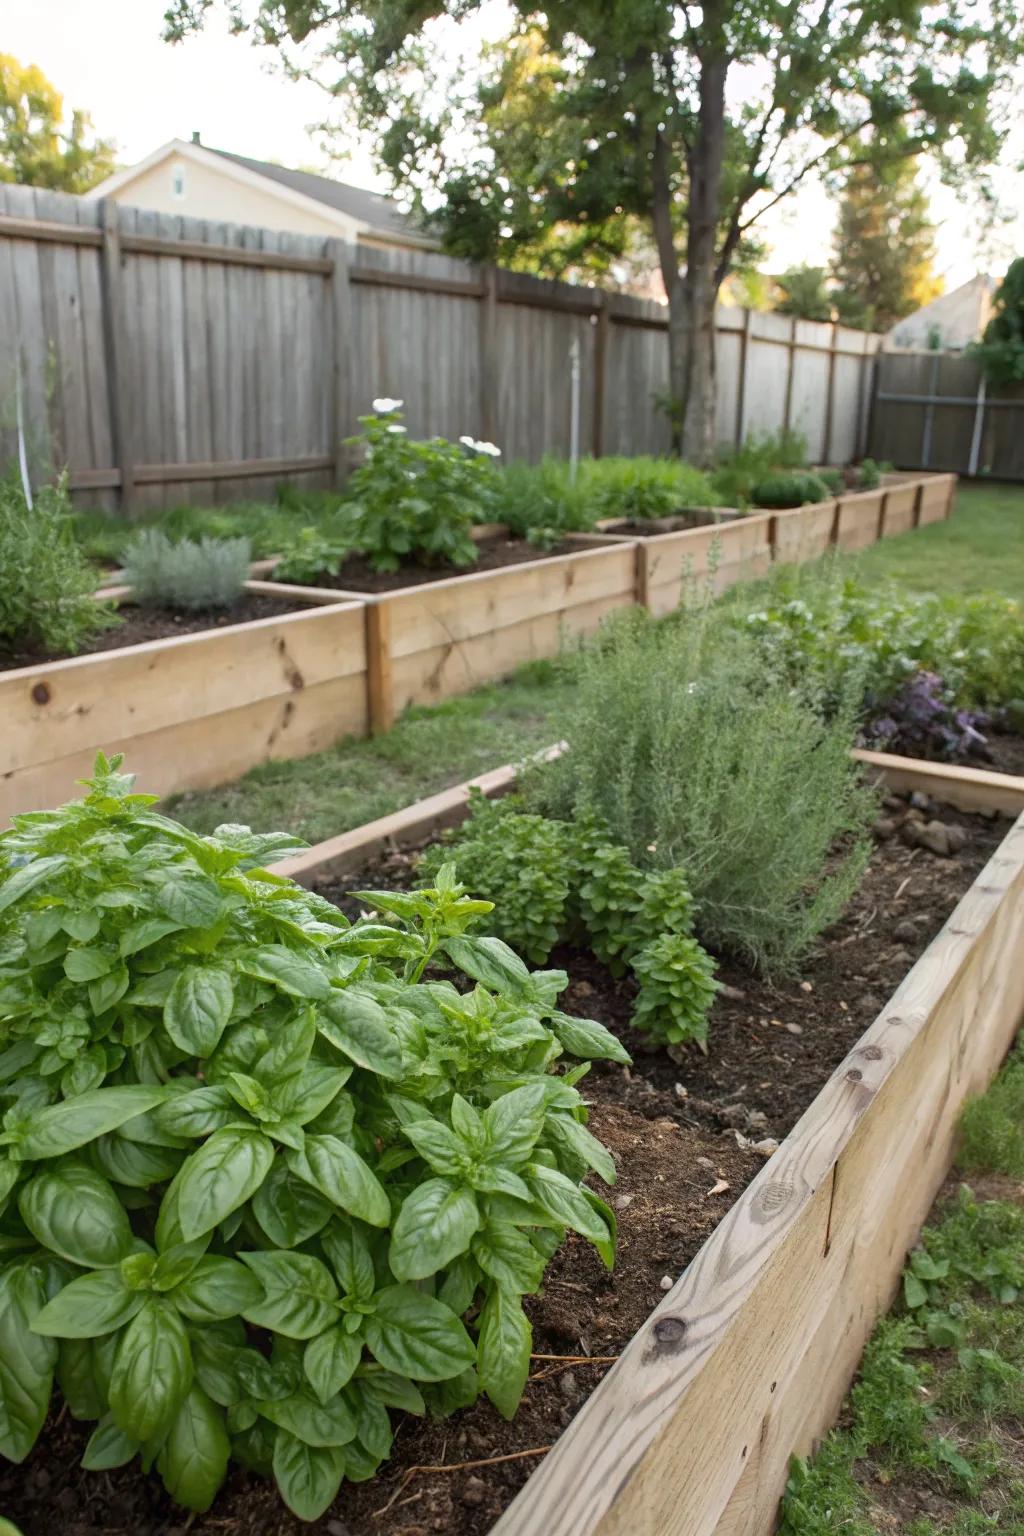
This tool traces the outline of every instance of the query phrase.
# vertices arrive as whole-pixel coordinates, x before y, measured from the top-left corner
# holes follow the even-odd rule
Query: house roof
[[[296,207],[308,207],[313,204],[337,217],[338,224],[350,231],[353,221],[371,235],[377,235],[389,241],[436,248],[437,240],[419,230],[413,221],[401,212],[393,200],[385,196],[313,173],[295,170],[210,147],[193,138],[191,142],[175,139],[161,146],[139,163],[114,173],[84,194],[86,200],[95,201],[128,188],[135,179],[172,155],[221,169],[229,177],[253,185],[259,181],[275,183],[275,195]]]
[[[363,222],[389,235],[424,238],[413,222],[399,210],[393,200],[381,194],[310,172],[292,169],[204,145],[211,153]]]

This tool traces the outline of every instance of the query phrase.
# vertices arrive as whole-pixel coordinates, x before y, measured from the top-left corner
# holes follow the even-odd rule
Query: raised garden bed
[[[772,527],[772,557],[774,563],[802,563],[822,557],[834,541],[839,500],[831,500],[774,513]]]
[[[366,626],[363,606],[292,589],[284,594],[284,613],[114,648],[64,660],[37,662],[0,673],[0,717],[5,722],[0,762],[0,825],[17,812],[62,802],[75,794],[75,782],[87,774],[97,751],[129,751],[134,768],[153,791],[162,794],[221,783],[268,759],[301,756],[327,747],[347,734],[365,734],[367,725]],[[282,602],[279,588],[272,599],[260,595],[258,602]]]
[[[733,966],[722,972],[731,989],[712,1014],[711,1055],[671,1059],[628,1031],[629,988],[574,951],[555,954],[574,976],[567,1004],[625,1033],[636,1067],[597,1066],[591,1076],[592,1125],[617,1154],[621,1259],[611,1278],[580,1243],[570,1241],[532,1305],[535,1360],[524,1406],[510,1426],[482,1403],[443,1423],[406,1422],[391,1461],[372,1483],[351,1487],[313,1529],[353,1536],[444,1530],[454,1536],[583,1536],[636,1530],[642,1536],[770,1532],[790,1458],[830,1424],[876,1314],[888,1304],[905,1255],[948,1164],[959,1104],[993,1075],[1024,1010],[1024,976],[1011,963],[1024,934],[1024,818],[1004,837],[991,817],[990,785],[983,784],[982,815],[940,813],[967,840],[955,860],[938,859],[893,837],[883,842],[854,904],[799,980],[770,989]],[[86,1432],[66,1418],[53,1424],[29,1462],[5,1475],[1,1504],[33,1536],[73,1512],[90,1529],[162,1527],[176,1517],[158,1484],[133,1467],[98,1478],[75,1467]],[[211,1512],[189,1524],[196,1535],[292,1536],[303,1528],[282,1510],[271,1487],[235,1471]],[[407,859],[381,854],[380,828],[351,837],[347,865],[325,849],[278,867],[339,896],[352,883],[341,872],[374,861],[373,881],[407,884]],[[421,843],[456,806],[461,789],[404,813],[404,835]],[[1024,809],[1024,782],[1002,787]],[[503,769],[487,785],[500,792],[513,776]],[[970,802],[970,775],[961,773],[958,793]],[[651,1312],[662,1283],[684,1271]],[[875,756],[878,771],[907,773]]]

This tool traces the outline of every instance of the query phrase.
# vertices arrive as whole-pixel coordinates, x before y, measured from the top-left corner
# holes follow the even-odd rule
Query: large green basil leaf
[[[338,1220],[334,1220],[321,1239],[325,1251],[332,1264],[343,1294],[365,1301],[372,1296],[376,1288],[374,1263],[368,1243],[362,1232],[352,1224]]]
[[[304,1372],[319,1402],[326,1405],[350,1380],[359,1364],[362,1356],[362,1341],[336,1324],[310,1340],[305,1349],[303,1357]]]
[[[69,948],[64,959],[64,971],[69,980],[79,984],[88,983],[106,976],[111,970],[115,962],[115,957],[111,951],[99,946]]]
[[[101,1369],[95,1353],[95,1341],[87,1339],[62,1339],[59,1344],[57,1371],[58,1384],[73,1418],[92,1421],[101,1418],[106,1410],[106,1387],[109,1373]]]
[[[421,1381],[437,1381],[457,1375],[474,1363],[476,1352],[472,1341],[458,1317],[439,1301],[408,1286],[399,1285],[386,1288],[375,1296],[375,1311],[364,1319],[364,1333],[368,1347],[376,1360],[386,1369]]]
[[[496,1099],[485,1111],[484,1119],[489,1159],[497,1159],[513,1168],[518,1168],[528,1157],[540,1135],[544,1125],[546,1109],[544,1083],[532,1083],[513,1090]]]
[[[305,1139],[304,1152],[290,1152],[287,1157],[289,1167],[301,1177],[306,1179],[342,1210],[374,1227],[387,1228],[391,1217],[390,1201],[383,1186],[361,1156],[337,1137],[308,1135]]]
[[[115,1422],[122,1431],[142,1442],[162,1437],[168,1430],[191,1384],[193,1371],[187,1332],[175,1308],[167,1302],[151,1296],[126,1329],[119,1346],[109,1390],[110,1409]]]
[[[127,958],[139,952],[173,932],[179,931],[182,925],[172,919],[147,916],[130,923],[121,934],[119,944],[119,953],[123,958]]]
[[[472,1237],[480,1225],[480,1214],[472,1191],[442,1179],[432,1179],[417,1187],[405,1200],[393,1228],[389,1256],[392,1273],[401,1281],[428,1278],[469,1248]]]
[[[313,1008],[304,1008],[274,1033],[271,1043],[259,1058],[254,1069],[254,1075],[266,1084],[272,1084],[300,1072],[307,1064],[316,1039],[316,1026]]]
[[[54,1296],[34,1319],[33,1328],[35,1332],[55,1338],[89,1339],[118,1330],[137,1314],[146,1299],[143,1292],[129,1289],[119,1269],[108,1269],[89,1274],[73,1280]]]
[[[311,1062],[299,1072],[277,1081],[271,1090],[271,1103],[277,1112],[304,1127],[326,1109],[343,1089],[351,1074],[351,1067],[335,1068]]]
[[[186,1279],[174,1288],[171,1297],[180,1312],[191,1321],[205,1323],[238,1316],[262,1300],[262,1287],[253,1273],[238,1261],[227,1257],[208,1255],[199,1260]]]
[[[241,969],[248,974],[271,983],[289,995],[302,999],[321,1000],[328,998],[332,990],[330,980],[322,968],[304,955],[284,945],[270,944],[243,955],[239,962]]]
[[[281,1429],[314,1447],[344,1446],[356,1437],[356,1418],[341,1396],[337,1395],[325,1404],[317,1400],[311,1393],[300,1392],[285,1398],[258,1402],[257,1406],[260,1413]]]
[[[216,882],[205,874],[186,870],[169,872],[166,880],[156,892],[156,902],[161,911],[176,923],[189,928],[211,928],[220,916],[223,908],[223,900]]]
[[[217,1045],[232,1013],[234,994],[230,972],[221,966],[193,964],[184,967],[178,975],[164,1005],[163,1020],[169,1036],[180,1049],[199,1058],[209,1057]]]
[[[540,1205],[562,1225],[573,1229],[596,1243],[610,1242],[610,1234],[605,1223],[589,1203],[581,1189],[562,1173],[541,1163],[528,1164],[526,1170],[533,1193]]]
[[[315,1448],[293,1435],[279,1430],[274,1443],[273,1460],[273,1473],[282,1498],[287,1506],[299,1519],[309,1522],[318,1519],[332,1503],[338,1492],[345,1470],[345,1451],[338,1446]]]
[[[173,1419],[157,1459],[157,1468],[171,1497],[186,1508],[202,1513],[209,1509],[226,1475],[231,1452],[231,1447],[222,1414],[198,1384],[193,1383]]]
[[[84,1267],[99,1269],[114,1266],[132,1250],[133,1236],[125,1209],[109,1182],[86,1164],[75,1160],[67,1160],[56,1166],[43,1168],[19,1192],[19,1209],[26,1226],[44,1247]]]
[[[462,936],[444,939],[442,946],[456,967],[494,992],[521,992],[529,981],[530,972],[518,955],[502,941],[493,937]]]
[[[616,1166],[611,1153],[592,1133],[571,1114],[558,1112],[551,1114],[547,1121],[546,1130],[547,1139],[558,1149],[566,1151],[582,1165],[591,1169],[609,1186],[616,1182]]]
[[[44,1423],[49,1405],[58,1350],[54,1341],[39,1334],[33,1327],[43,1308],[46,1298],[43,1276],[36,1266],[30,1262],[13,1264],[0,1273],[0,1454],[19,1464],[32,1448]]]
[[[101,1135],[117,1129],[131,1119],[153,1108],[167,1096],[164,1086],[130,1085],[102,1088],[38,1110],[33,1116],[19,1146],[24,1159],[40,1159],[61,1156],[86,1144]]]
[[[581,1019],[556,1011],[551,1014],[551,1026],[565,1050],[570,1054],[582,1060],[608,1059],[629,1066],[631,1058],[616,1036],[597,1021]]]
[[[400,1079],[403,1073],[403,1058],[400,1044],[388,1021],[384,1008],[372,998],[353,988],[332,991],[329,999],[318,1009],[317,1020],[319,1031],[356,1064],[389,1079]]]
[[[295,1247],[320,1231],[333,1215],[333,1206],[306,1180],[293,1173],[282,1159],[278,1159],[252,1200],[252,1212],[266,1236],[275,1247],[286,1249]]]
[[[154,1111],[153,1119],[159,1132],[175,1138],[195,1138],[209,1135],[237,1119],[237,1109],[225,1086],[219,1085],[205,1085],[183,1093],[177,1093]]]
[[[160,1146],[148,1146],[117,1133],[110,1133],[89,1144],[88,1154],[99,1170],[110,1180],[128,1187],[147,1190],[174,1177],[184,1156],[181,1151]]]
[[[425,1118],[406,1125],[403,1129],[406,1136],[434,1172],[444,1177],[457,1177],[465,1171],[470,1160],[466,1145],[450,1129],[437,1120]]]
[[[360,1445],[380,1463],[390,1454],[394,1438],[389,1414],[382,1401],[357,1387],[349,1394],[355,1401],[357,1436]]]
[[[545,1266],[545,1260],[526,1235],[510,1222],[491,1221],[473,1240],[472,1253],[480,1269],[509,1294],[531,1294],[539,1289]]]
[[[274,1161],[274,1147],[268,1137],[257,1131],[244,1128],[226,1128],[217,1131],[183,1164],[171,1188],[176,1189],[178,1217],[183,1238],[188,1242],[209,1231],[252,1197],[262,1183]]]
[[[139,1443],[120,1429],[109,1413],[103,1416],[91,1436],[82,1457],[81,1465],[88,1470],[98,1471],[115,1469],[129,1463],[140,1449]]]
[[[291,1339],[304,1340],[322,1332],[336,1321],[338,1292],[332,1276],[324,1264],[312,1256],[289,1252],[255,1251],[238,1255],[249,1267],[263,1287],[263,1300],[245,1310],[244,1317],[255,1326],[268,1328]]]
[[[66,855],[49,855],[35,859],[15,871],[0,886],[0,911],[4,910],[66,865],[68,860]]]
[[[516,1412],[529,1372],[532,1332],[531,1326],[522,1308],[518,1295],[510,1295],[497,1286],[487,1298],[481,1313],[478,1346],[478,1371],[481,1383],[488,1397],[504,1418],[511,1419]]]

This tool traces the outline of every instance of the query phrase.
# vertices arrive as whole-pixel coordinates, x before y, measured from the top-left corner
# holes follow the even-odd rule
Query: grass
[[[909,591],[966,594],[991,591],[1019,600],[1024,594],[1024,486],[972,484],[958,488],[953,518],[896,538],[884,540],[854,558],[858,572],[869,580],[892,580]]]
[[[979,1200],[965,1187],[924,1232],[905,1273],[902,1303],[876,1327],[840,1420],[812,1462],[795,1460],[783,1506],[779,1536],[822,1536],[838,1530],[849,1536],[879,1536],[899,1530],[909,1536],[1024,1536],[1024,1451],[1018,1429],[1024,1410],[1024,1214],[1020,1197]],[[1020,1176],[1020,1146],[1002,1140],[1010,1116],[1024,1111],[1024,1060],[1018,1051],[987,1094],[967,1108],[962,1165],[979,1175]]]
[[[221,823],[242,822],[260,830],[284,830],[314,843],[386,814],[458,782],[524,756],[559,739],[559,722],[573,687],[569,663],[537,662],[528,664],[508,680],[430,707],[411,708],[389,733],[369,740],[348,739],[332,749],[298,761],[267,763],[234,783],[213,790],[182,795],[170,802],[175,816],[192,829],[206,834]]]
[[[299,761],[262,765],[232,785],[179,797],[174,814],[195,830],[206,833],[222,822],[243,822],[261,830],[284,830],[314,842],[333,836],[471,776],[519,758],[559,738],[561,713],[573,687],[569,663],[534,663],[507,682],[430,707],[410,710],[387,735],[370,741],[344,741],[331,750]],[[1024,591],[1024,488],[995,486],[961,488],[953,520],[883,542],[849,560],[852,569],[873,580],[891,580],[912,591],[977,592],[988,589],[1019,598]]]

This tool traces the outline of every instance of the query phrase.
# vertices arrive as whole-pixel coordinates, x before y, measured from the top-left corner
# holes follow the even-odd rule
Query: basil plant
[[[368,1479],[392,1446],[391,1412],[445,1414],[486,1394],[504,1416],[514,1414],[528,1374],[532,1330],[522,1304],[571,1228],[613,1263],[614,1214],[583,1182],[590,1170],[612,1182],[612,1157],[589,1131],[577,1084],[587,1068],[562,1057],[629,1059],[603,1026],[558,1012],[564,972],[531,972],[504,943],[469,933],[491,906],[467,899],[450,864],[414,893],[359,892],[375,915],[352,924],[329,902],[260,866],[292,849],[291,840],[226,825],[204,839],[157,812],[114,761],[99,758],[84,801],[20,818],[0,838],[0,1453],[21,1462],[40,1434],[56,1383],[72,1416],[95,1423],[83,1464],[99,1471],[139,1460],[159,1473],[173,1498],[196,1511],[208,1509],[232,1459],[274,1479],[297,1516],[313,1520],[334,1500],[343,1479]]]

